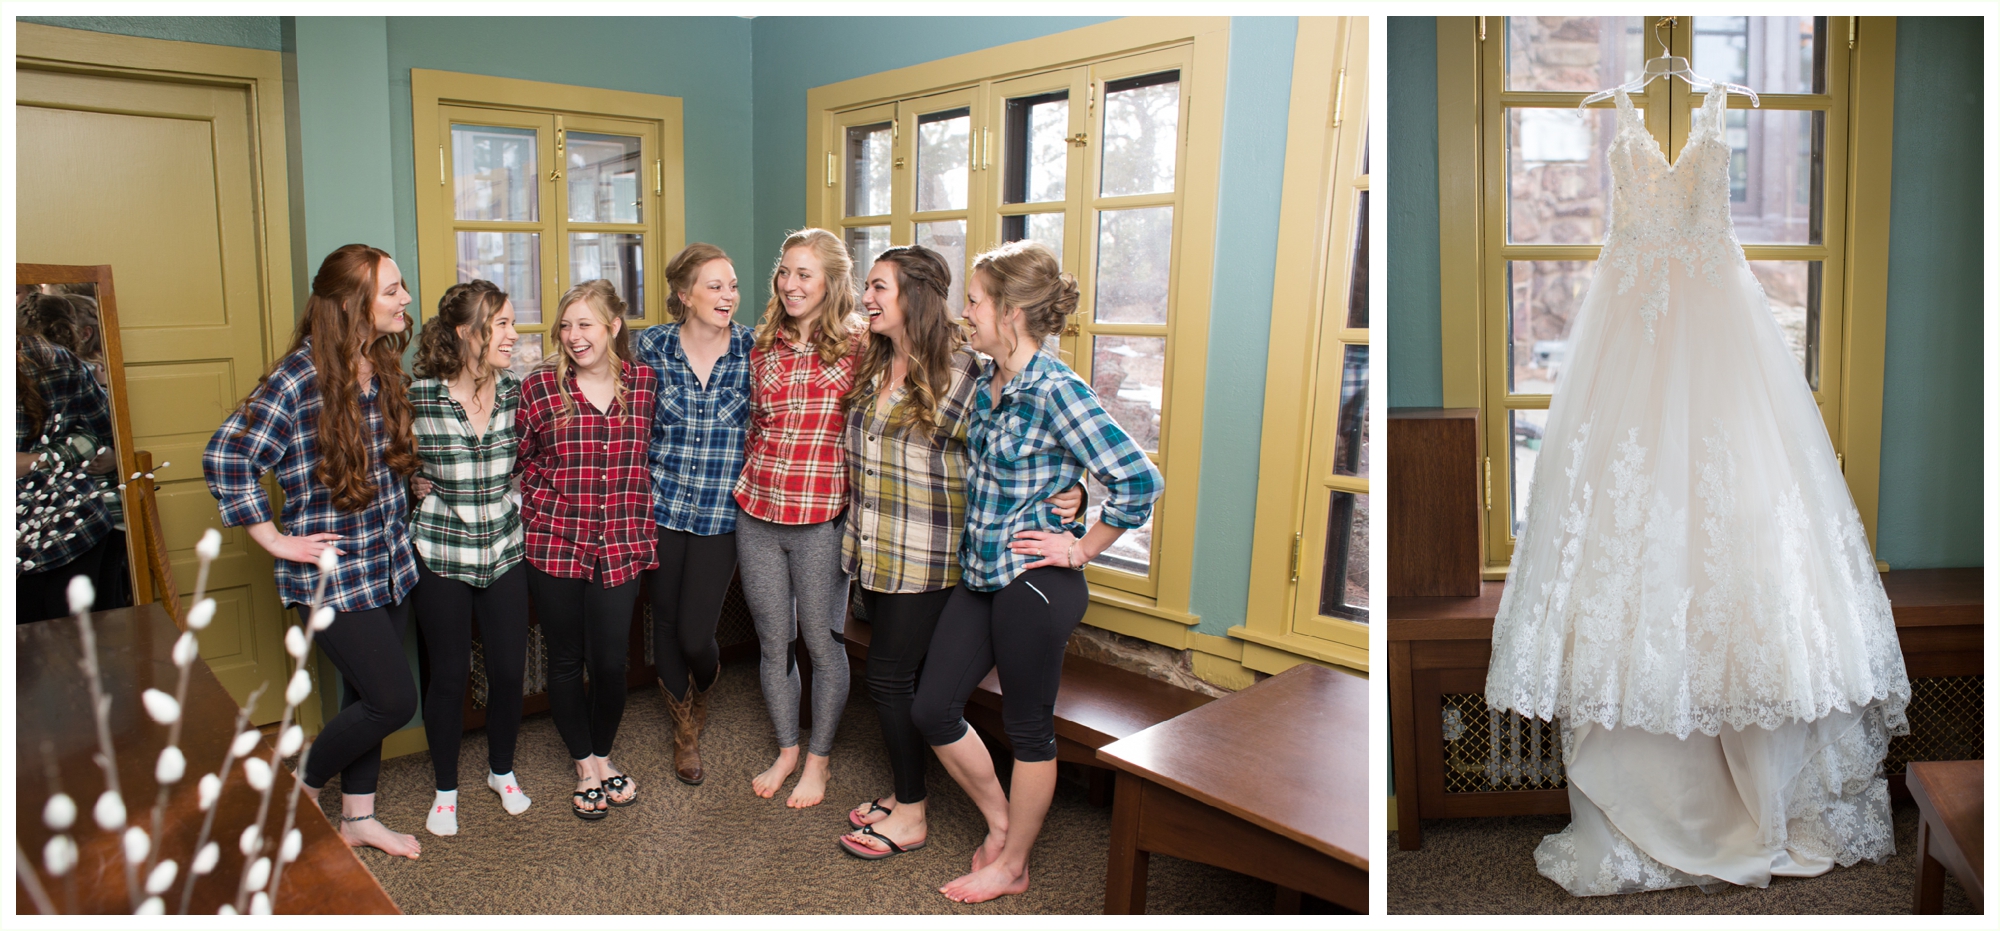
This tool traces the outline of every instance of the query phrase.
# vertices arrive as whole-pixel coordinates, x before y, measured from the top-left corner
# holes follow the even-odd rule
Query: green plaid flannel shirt
[[[409,391],[422,476],[435,483],[432,492],[423,499],[412,521],[411,534],[426,566],[437,575],[485,588],[524,557],[523,529],[518,505],[510,484],[518,445],[514,422],[521,396],[519,380],[511,373],[502,373],[496,386],[494,408],[484,434],[476,437],[464,412],[441,379],[416,379]]]

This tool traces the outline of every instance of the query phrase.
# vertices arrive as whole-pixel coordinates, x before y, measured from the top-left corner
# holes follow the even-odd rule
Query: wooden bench
[[[1476,597],[1390,597],[1387,605],[1388,691],[1399,847],[1412,851],[1421,845],[1420,819],[1568,813],[1568,798],[1559,763],[1559,736],[1554,726],[1508,715],[1492,721],[1483,700],[1493,623],[1504,582],[1486,582]],[[1978,699],[1983,673],[1983,568],[1892,571],[1881,576],[1914,692],[1910,708],[1911,736],[1894,738],[1886,765],[1892,794],[1907,796],[1902,768],[1907,761],[1979,758],[1983,753],[1983,705]],[[1512,727],[1517,722],[1524,765],[1510,755],[1502,777],[1487,772],[1489,727]]]
[[[1057,759],[1086,766],[1090,775],[1090,796],[1093,804],[1106,805],[1110,800],[1113,772],[1096,755],[1098,749],[1213,701],[1209,696],[1070,653],[1065,657],[1055,709]],[[989,672],[973,693],[964,712],[967,720],[990,742],[1001,747],[1010,747],[1001,725],[1001,688],[996,672]],[[868,622],[850,613],[845,631],[846,649],[858,668],[864,668],[871,633]]]

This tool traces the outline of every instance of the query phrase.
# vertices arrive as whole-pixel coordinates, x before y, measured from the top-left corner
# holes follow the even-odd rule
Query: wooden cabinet
[[[1419,849],[1422,819],[1568,812],[1556,725],[1511,714],[1491,714],[1483,699],[1493,623],[1504,582],[1486,582],[1473,597],[1391,597],[1388,607],[1389,697],[1400,848]],[[1903,795],[1903,770],[1909,762],[1983,758],[1983,568],[1895,571],[1883,575],[1912,687],[1909,735],[1892,739],[1886,766],[1893,792]]]
[[[1481,462],[1478,452],[1479,409],[1394,408],[1389,411],[1388,434],[1388,525],[1388,596],[1477,597],[1481,583],[1480,523],[1484,502]]]

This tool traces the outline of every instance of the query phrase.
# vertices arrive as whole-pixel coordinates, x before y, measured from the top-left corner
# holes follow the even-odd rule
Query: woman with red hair
[[[336,619],[314,639],[343,677],[343,710],[324,726],[309,753],[302,783],[314,798],[335,772],[342,774],[342,836],[353,846],[374,846],[396,856],[418,857],[419,842],[374,820],[382,740],[411,720],[417,708],[417,690],[402,647],[410,593],[419,575],[409,528],[406,480],[419,466],[400,356],[408,341],[405,307],[412,301],[395,262],[381,249],[355,244],[338,248],[322,262],[290,348],[210,440],[203,457],[204,472],[226,526],[248,526],[248,535],[273,556],[279,597],[307,622],[324,553],[337,557],[323,596]],[[273,471],[284,493],[283,528],[278,527],[258,479]]]

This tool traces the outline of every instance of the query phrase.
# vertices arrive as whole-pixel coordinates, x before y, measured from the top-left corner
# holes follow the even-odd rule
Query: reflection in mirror
[[[16,284],[16,437],[17,623],[67,615],[66,588],[74,575],[91,578],[98,608],[125,607],[133,602],[123,509],[119,494],[119,460],[113,417],[111,365],[106,354],[106,324],[95,284],[65,282]]]

